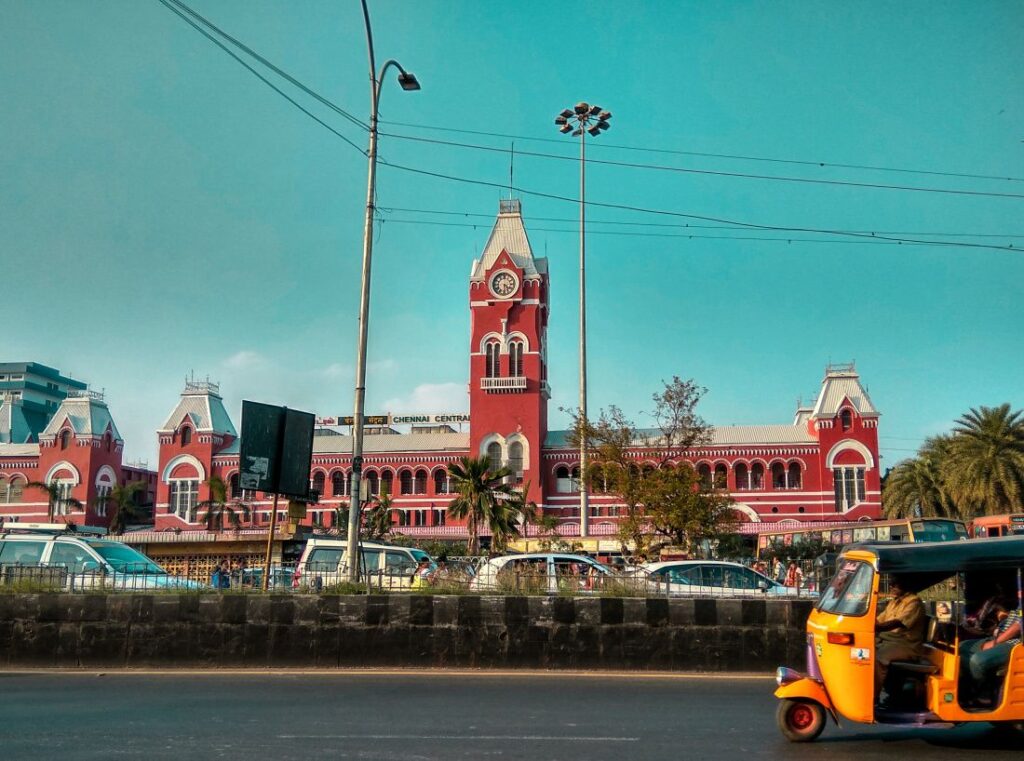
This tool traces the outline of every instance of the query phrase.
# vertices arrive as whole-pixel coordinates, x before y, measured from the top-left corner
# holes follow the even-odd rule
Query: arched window
[[[520,341],[512,341],[509,346],[510,364],[510,375],[514,377],[519,377],[523,376],[523,362],[524,344]]]
[[[496,341],[490,341],[485,346],[486,360],[485,375],[489,378],[500,377],[500,344]]]
[[[752,490],[759,490],[763,488],[764,482],[764,466],[760,463],[754,463],[751,468],[750,484]]]
[[[575,493],[580,491],[581,487],[580,472],[579,466],[573,466],[571,473],[571,478],[570,483],[571,487],[570,491]]]
[[[440,469],[433,473],[434,487],[435,494],[447,494],[449,490],[448,474],[446,470]]]
[[[794,462],[789,465],[788,472],[788,488],[793,489],[799,489],[802,485],[802,479],[801,464]]]
[[[728,468],[724,463],[720,463],[715,466],[714,475],[714,487],[720,489],[727,488],[728,478]]]
[[[196,523],[196,507],[198,502],[199,480],[195,478],[177,478],[169,481],[169,512],[190,523]]]
[[[183,426],[180,430],[180,443],[182,447],[186,446],[190,444],[192,439],[192,431],[191,427],[187,426]]]
[[[697,470],[698,477],[703,487],[707,489],[711,489],[713,482],[712,477],[712,473],[710,465],[706,463],[702,463],[698,465]]]
[[[363,474],[362,477],[366,482],[367,486],[367,493],[375,496],[380,494],[380,480],[378,474],[375,472],[371,471]],[[390,485],[390,480],[387,480],[388,494],[391,494]],[[385,475],[391,475],[389,473]]]
[[[103,446],[106,452],[110,452],[112,447],[112,438],[109,433],[105,433],[103,437]]]
[[[493,442],[488,445],[486,450],[490,463],[489,467],[492,472],[496,472],[502,467],[502,450],[501,445],[497,442]]]
[[[236,472],[231,475],[229,479],[229,496],[233,499],[238,499],[241,497],[240,480],[240,475]]]
[[[562,465],[556,468],[554,473],[556,481],[556,491],[560,493],[568,493],[572,491],[570,472],[569,467]]]
[[[849,431],[852,427],[852,412],[848,409],[843,409],[840,415],[841,427],[843,431]]]
[[[514,475],[518,480],[522,479],[524,467],[523,447],[522,443],[518,441],[513,441],[509,447],[508,466]]]
[[[320,495],[324,495],[325,480],[325,474],[322,472],[318,472],[314,474],[312,481],[312,489]]]
[[[68,448],[70,439],[70,433],[67,429],[60,431],[59,440],[59,446],[62,451]]]
[[[399,473],[400,487],[400,493],[403,495],[409,495],[413,493],[413,475],[411,471],[406,468]]]
[[[737,490],[749,490],[750,486],[749,475],[749,469],[745,463],[737,463],[734,467],[735,481]]]
[[[384,471],[380,477],[380,484],[379,491],[386,491],[387,494],[392,495],[395,493],[393,485],[394,475],[391,471]],[[378,492],[371,492],[377,495]]]
[[[866,493],[865,486],[865,467],[840,466],[833,470],[835,504],[836,512],[845,512],[865,500]]]
[[[426,494],[427,490],[428,472],[425,470],[421,469],[416,471],[414,482],[414,494]]]
[[[345,495],[345,487],[346,483],[345,478],[345,474],[341,471],[334,471],[331,476],[332,489],[331,494],[332,496],[336,497]]]
[[[775,462],[770,467],[772,489],[783,489],[787,488],[786,483],[786,468],[784,464],[780,462]]]

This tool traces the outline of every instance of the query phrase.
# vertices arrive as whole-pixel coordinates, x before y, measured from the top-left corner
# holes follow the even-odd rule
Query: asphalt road
[[[246,675],[209,673],[176,675],[0,674],[0,757],[6,761],[50,759],[134,759],[157,760],[260,759],[356,759],[398,761],[476,759],[564,761],[702,759],[816,759],[870,761],[877,759],[1012,759],[1024,755],[1024,738],[1010,742],[981,726],[945,730],[897,730],[846,724],[840,730],[830,725],[816,744],[791,746],[775,730],[773,684],[769,678],[645,678],[603,675],[334,673],[327,675],[277,674]]]

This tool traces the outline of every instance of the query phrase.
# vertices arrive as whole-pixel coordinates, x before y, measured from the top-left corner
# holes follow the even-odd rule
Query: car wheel
[[[792,742],[809,742],[815,740],[823,731],[826,719],[824,708],[817,702],[806,700],[800,700],[782,699],[778,707],[776,716],[778,726],[783,735]]]

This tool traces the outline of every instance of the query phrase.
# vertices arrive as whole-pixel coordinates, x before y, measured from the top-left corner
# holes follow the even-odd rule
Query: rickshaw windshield
[[[870,564],[853,560],[842,560],[836,574],[827,588],[821,595],[817,608],[821,611],[838,615],[861,616],[867,612],[870,602],[874,570]]]

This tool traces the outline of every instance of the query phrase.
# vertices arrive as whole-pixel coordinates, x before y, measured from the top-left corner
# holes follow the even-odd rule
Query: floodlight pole
[[[358,582],[360,554],[358,550],[359,529],[361,521],[361,475],[363,456],[363,425],[365,394],[365,380],[373,234],[373,222],[375,210],[375,183],[377,156],[378,114],[381,86],[388,69],[393,66],[399,70],[399,82],[404,90],[419,90],[418,81],[395,60],[388,60],[377,75],[370,19],[366,0],[361,0],[367,40],[371,94],[371,110],[369,127],[367,195],[364,224],[363,249],[354,402],[351,494],[348,525],[347,562],[348,580]]]
[[[586,288],[585,263],[586,257],[585,234],[586,205],[585,196],[585,146],[587,134],[595,136],[608,129],[611,113],[598,106],[581,102],[572,109],[565,109],[555,118],[555,123],[563,134],[571,134],[580,138],[580,220],[579,249],[580,253],[579,282],[580,301],[579,306],[579,417],[581,438],[580,445],[580,475],[578,486],[580,493],[580,537],[589,535],[589,494],[586,477],[588,456],[587,446],[588,442],[586,328]]]

